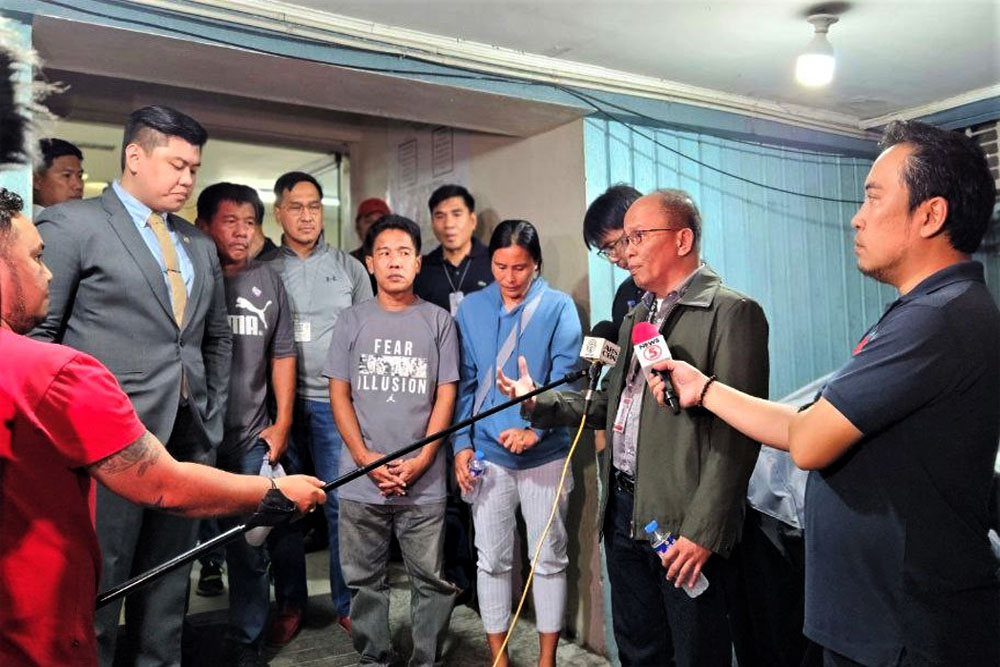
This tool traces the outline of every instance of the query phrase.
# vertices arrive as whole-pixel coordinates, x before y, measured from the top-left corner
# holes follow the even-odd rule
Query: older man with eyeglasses
[[[701,215],[688,194],[678,190],[661,190],[636,200],[625,214],[623,235],[611,249],[624,258],[636,284],[647,291],[641,302],[625,316],[619,339],[623,352],[589,409],[588,423],[605,424],[612,451],[609,465],[603,469],[602,523],[611,591],[613,626],[622,665],[730,666],[732,649],[726,609],[727,585],[733,577],[728,557],[740,535],[748,481],[756,460],[758,445],[697,406],[676,415],[657,404],[632,353],[631,336],[635,323],[651,322],[665,338],[674,357],[685,360],[755,396],[768,395],[768,323],[758,303],[723,285],[721,278],[700,259]],[[579,422],[583,403],[581,394],[565,392],[544,394],[525,408],[535,426],[545,428]],[[643,528],[653,519],[677,540],[661,558],[651,547]],[[524,393],[532,385],[529,376],[515,381],[501,377],[501,388],[511,396]],[[701,572],[711,584],[703,594],[690,598],[681,587],[693,587]]]

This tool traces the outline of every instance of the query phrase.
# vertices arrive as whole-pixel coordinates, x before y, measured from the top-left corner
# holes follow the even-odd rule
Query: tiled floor
[[[280,650],[268,650],[265,655],[272,667],[308,666],[313,667],[339,667],[357,664],[358,656],[354,651],[349,636],[337,625],[329,595],[329,584],[327,578],[327,552],[314,552],[307,556],[309,589],[312,594],[305,627],[289,645]],[[226,595],[215,598],[202,598],[192,593],[188,630],[186,634],[186,667],[223,667],[221,651],[228,600]],[[444,646],[444,664],[451,667],[482,667],[491,665],[480,618],[471,608],[463,606],[454,609],[449,633]],[[396,649],[404,659],[400,664],[404,664],[411,647],[409,632],[409,588],[407,578],[401,566],[395,564],[391,571],[392,590],[390,620]],[[511,663],[516,667],[527,667],[537,662],[537,639],[531,619],[522,617],[517,626],[510,648]],[[559,643],[558,664],[576,667],[604,667],[610,664],[605,658],[588,652],[576,644],[564,640]],[[192,592],[196,584],[198,568],[197,564],[192,575]]]

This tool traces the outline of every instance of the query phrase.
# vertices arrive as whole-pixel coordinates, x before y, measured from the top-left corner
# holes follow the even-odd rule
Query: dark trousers
[[[804,536],[801,530],[747,506],[742,537],[734,552],[733,561],[739,572],[740,584],[732,590],[730,609],[735,650],[740,667],[819,667],[822,663],[822,650],[802,634],[804,619]]]
[[[629,535],[634,499],[632,494],[617,487],[612,479],[604,523],[604,540],[611,595],[613,628],[622,667],[654,667],[659,666],[696,667],[732,667],[732,647],[726,612],[726,591],[730,565],[726,560],[716,555],[711,556],[703,569],[710,587],[701,595],[693,599],[665,579],[666,570],[648,542],[634,539]]]
[[[97,633],[99,662],[102,667],[141,665],[179,665],[181,658],[181,639],[191,565],[189,564],[130,594],[125,601],[125,630],[122,645],[118,647],[118,630],[122,601],[106,605],[97,612],[95,620]],[[110,588],[194,547],[199,521],[175,516],[134,504],[98,485],[96,513],[96,529],[103,558],[102,591]],[[168,451],[178,460],[213,464],[215,451],[206,441],[204,432],[185,405],[178,412],[173,431],[166,445]]]
[[[444,559],[444,577],[464,592],[469,591],[463,598],[475,600],[474,588],[476,581],[476,560],[472,542],[472,519],[469,505],[461,499],[461,492],[453,473],[454,457],[450,447],[446,449],[448,466],[446,501]]]

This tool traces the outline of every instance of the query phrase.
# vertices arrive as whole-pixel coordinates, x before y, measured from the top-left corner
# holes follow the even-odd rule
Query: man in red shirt
[[[101,561],[94,526],[95,479],[132,502],[191,517],[252,512],[272,484],[263,477],[235,475],[197,464],[177,462],[142,424],[111,373],[89,355],[62,346],[38,342],[23,336],[47,314],[50,273],[42,261],[43,241],[30,221],[19,214],[23,203],[18,196],[0,187],[0,371],[0,607],[0,663],[6,667],[97,664],[93,614]],[[277,488],[303,512],[326,500],[319,479],[292,475],[276,481]]]

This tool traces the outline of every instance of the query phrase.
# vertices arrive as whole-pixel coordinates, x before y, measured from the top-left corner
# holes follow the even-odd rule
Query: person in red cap
[[[383,216],[391,214],[391,209],[383,198],[372,197],[361,202],[358,208],[355,220],[355,230],[361,245],[349,253],[364,265],[365,261],[363,249],[364,240],[369,228]],[[374,274],[370,273],[369,277],[373,294],[377,293],[377,286]]]
[[[380,198],[373,197],[366,199],[360,203],[356,214],[355,223],[355,230],[361,245],[349,253],[364,264],[363,244],[365,237],[369,228],[379,219],[385,215],[391,214],[391,210],[386,201]]]

